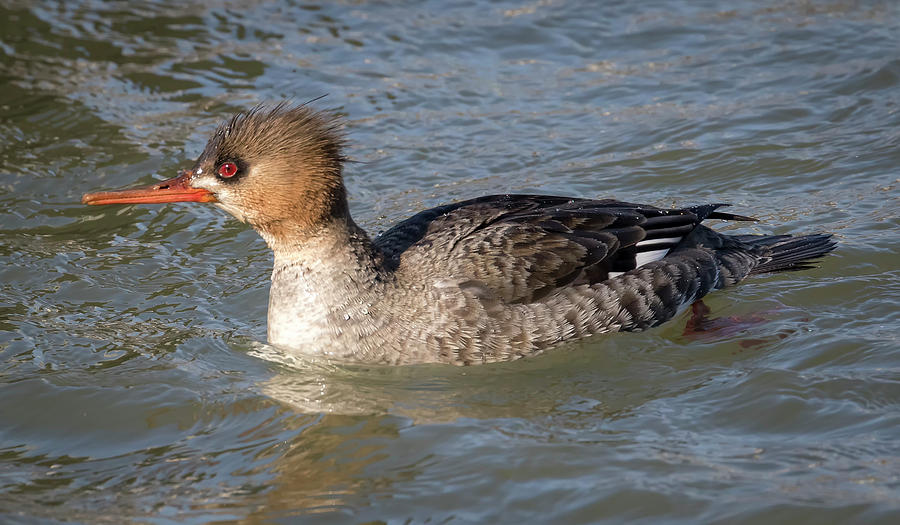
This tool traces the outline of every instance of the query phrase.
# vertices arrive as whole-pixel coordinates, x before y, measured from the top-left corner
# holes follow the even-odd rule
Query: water
[[[0,8],[0,386],[0,517],[4,522],[555,523],[635,522],[696,523],[895,523],[900,515],[900,348],[898,340],[897,171],[900,155],[900,9],[894,1],[583,2],[538,0],[497,2],[224,2],[187,6],[180,2],[3,2]],[[379,367],[320,362],[278,364],[263,343],[270,255],[257,235],[212,206],[184,205],[87,208],[78,203],[81,193],[170,177],[200,152],[212,127],[233,112],[263,101],[310,99],[328,93],[317,105],[345,113],[352,145],[347,178],[355,220],[374,233],[425,206],[501,191],[613,197],[658,205],[727,202],[762,221],[718,228],[746,232],[832,232],[840,247],[815,270],[761,277],[707,299],[715,317],[732,318],[733,329],[685,336],[688,313],[649,333],[599,337],[540,358],[487,367]]]

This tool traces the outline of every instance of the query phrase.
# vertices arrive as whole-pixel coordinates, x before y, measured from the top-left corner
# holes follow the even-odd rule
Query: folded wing
[[[666,209],[611,200],[571,199],[532,195],[496,195],[461,202],[424,211],[400,223],[377,238],[375,243],[385,255],[388,264],[401,271],[430,273],[433,278],[455,280],[461,284],[471,281],[489,289],[499,299],[507,303],[527,303],[539,300],[563,286],[600,282],[664,257],[706,218],[749,219],[744,217],[714,211],[722,204],[716,204],[680,209]],[[406,267],[404,260],[416,260],[416,267]]]

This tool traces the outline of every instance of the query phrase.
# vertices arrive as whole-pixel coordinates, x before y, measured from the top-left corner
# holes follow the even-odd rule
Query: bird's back
[[[792,269],[833,249],[827,236],[728,236],[700,224],[707,218],[741,220],[753,219],[718,211],[720,203],[672,210],[612,200],[575,199],[530,195],[500,195],[479,198],[423,211],[393,227],[373,241],[403,288],[430,282],[432,295],[420,298],[435,308],[433,313],[425,303],[416,306],[438,326],[429,326],[430,341],[445,360],[465,364],[509,359],[538,352],[561,342],[603,332],[646,329],[670,319],[681,306],[698,299],[711,290],[734,284],[753,272]]]

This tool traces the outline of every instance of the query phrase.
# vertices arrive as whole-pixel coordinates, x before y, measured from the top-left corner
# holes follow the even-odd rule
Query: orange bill
[[[81,203],[91,205],[120,204],[144,204],[182,202],[217,202],[214,195],[207,190],[193,187],[190,185],[192,173],[188,171],[184,171],[177,177],[142,187],[120,190],[84,194]]]

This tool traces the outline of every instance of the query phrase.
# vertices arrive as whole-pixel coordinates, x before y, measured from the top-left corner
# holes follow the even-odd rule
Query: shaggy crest
[[[323,111],[316,111],[305,104],[292,106],[286,101],[273,106],[261,104],[246,112],[239,113],[218,127],[201,157],[207,157],[208,153],[217,152],[219,157],[241,156],[248,160],[256,158],[276,156],[301,157],[305,160],[314,162],[316,167],[331,168],[340,171],[341,164],[345,159],[340,151],[346,143],[340,129],[342,123],[337,115]]]
[[[194,171],[211,170],[225,162],[234,162],[241,167],[241,175],[222,183],[233,191],[230,199],[220,190],[220,205],[238,218],[251,224],[268,240],[282,241],[289,230],[310,230],[334,217],[347,214],[346,194],[342,179],[342,164],[346,160],[341,151],[345,143],[339,117],[330,112],[316,111],[304,104],[294,106],[283,102],[274,106],[262,105],[236,115],[218,127],[195,165]]]

